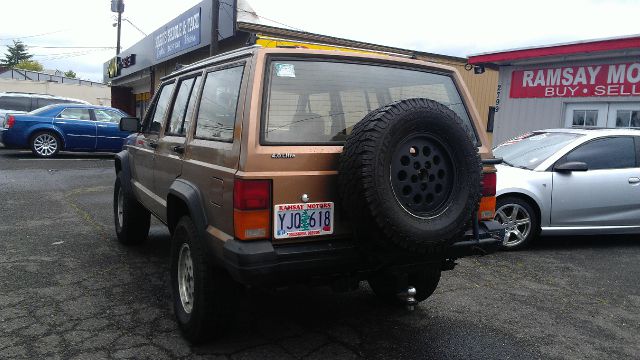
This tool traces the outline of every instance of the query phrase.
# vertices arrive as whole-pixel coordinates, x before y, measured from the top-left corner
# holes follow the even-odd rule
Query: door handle
[[[148,146],[154,149],[158,147],[158,146],[157,142],[153,141],[149,141],[148,144]]]
[[[636,177],[630,177],[628,180],[629,184],[635,184],[640,183],[640,178]]]
[[[178,145],[172,147],[172,151],[179,154],[183,154],[185,149],[184,146]]]

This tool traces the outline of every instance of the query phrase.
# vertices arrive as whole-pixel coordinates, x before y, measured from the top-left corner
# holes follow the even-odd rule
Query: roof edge
[[[311,40],[320,43],[329,43],[333,45],[356,48],[380,51],[382,52],[393,53],[411,56],[416,55],[436,57],[461,62],[467,62],[467,58],[433,53],[394,47],[341,38],[302,31],[288,29],[267,25],[248,22],[239,21],[237,22],[239,30],[258,32],[275,33],[292,40],[306,41]]]
[[[583,53],[603,52],[636,48],[640,48],[640,34],[636,34],[626,36],[579,41],[521,48],[492,52],[469,55],[469,64],[485,64],[490,63],[495,64],[499,64],[511,61],[523,60],[535,58],[578,54]]]

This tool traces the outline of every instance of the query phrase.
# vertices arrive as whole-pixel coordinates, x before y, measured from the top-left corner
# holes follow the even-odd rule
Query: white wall
[[[105,85],[95,85],[62,84],[51,82],[8,79],[0,79],[0,92],[23,92],[47,94],[84,100],[96,105],[111,106],[111,88]]]
[[[637,62],[637,58],[629,57],[611,57],[603,59],[557,62],[549,63],[500,67],[498,85],[500,86],[499,109],[495,116],[493,139],[494,146],[504,141],[526,132],[548,128],[559,128],[564,127],[564,112],[567,104],[574,103],[602,103],[635,102],[640,101],[640,96],[599,97],[573,97],[533,98],[510,98],[512,71],[546,68],[555,68],[559,67]]]

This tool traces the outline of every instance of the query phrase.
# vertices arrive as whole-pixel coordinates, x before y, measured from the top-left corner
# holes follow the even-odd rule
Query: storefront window
[[[146,93],[141,93],[135,94],[136,103],[135,104],[135,112],[136,112],[135,116],[141,119],[143,118],[146,111],[149,105],[151,96],[152,95],[148,92],[144,92]]]
[[[640,127],[640,111],[624,110],[618,110],[616,113],[616,127]]]
[[[573,121],[572,126],[596,126],[597,119],[598,115],[598,110],[573,110]]]

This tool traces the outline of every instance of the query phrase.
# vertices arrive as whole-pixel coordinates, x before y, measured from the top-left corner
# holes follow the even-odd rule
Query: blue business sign
[[[155,50],[155,59],[158,60],[182,51],[186,49],[200,44],[201,40],[201,8],[197,7],[186,12],[161,28],[154,32]]]

